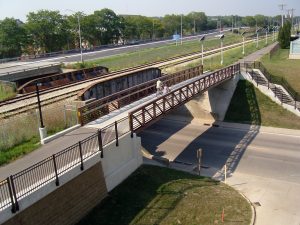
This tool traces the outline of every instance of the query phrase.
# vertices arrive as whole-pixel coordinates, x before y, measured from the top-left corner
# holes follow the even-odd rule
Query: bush
[[[288,49],[290,46],[291,27],[291,23],[288,21],[286,21],[284,25],[280,28],[278,36],[278,40],[281,48],[284,49]]]

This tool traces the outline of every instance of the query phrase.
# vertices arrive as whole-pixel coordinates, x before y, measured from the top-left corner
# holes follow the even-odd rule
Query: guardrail
[[[103,148],[104,146],[116,140],[116,145],[118,146],[119,137],[129,132],[128,118],[124,118],[113,123],[97,131],[96,133],[61,151],[48,157],[41,161],[19,172],[8,177],[4,180],[0,182],[0,212],[7,207],[11,207],[12,214],[19,210],[19,200],[40,188],[46,184],[51,182],[55,182],[56,186],[60,186],[60,176],[75,167],[80,165],[81,170],[84,170],[84,163],[87,159],[99,152],[102,159],[105,155]]]
[[[92,102],[82,107],[78,108],[78,114],[79,120],[82,126],[98,118],[122,107],[153,93],[156,91],[156,84],[157,80],[161,79],[163,83],[167,84],[169,86],[173,85],[197,76],[203,73],[203,66],[201,65],[195,67],[158,78],[127,89],[116,93],[98,100]]]
[[[138,132],[150,125],[157,120],[162,116],[171,110],[187,102],[196,95],[205,91],[227,80],[232,78],[236,73],[240,72],[240,64],[236,64],[230,66],[202,76],[191,81],[187,84],[172,91],[168,93],[163,96],[143,105],[137,109],[133,111],[128,113],[130,129],[131,133]]]
[[[29,71],[41,69],[50,67],[57,66],[61,65],[61,63],[54,63],[50,64],[41,66],[32,67],[25,69],[21,69],[8,72],[0,73],[0,76],[14,74],[16,73]]]

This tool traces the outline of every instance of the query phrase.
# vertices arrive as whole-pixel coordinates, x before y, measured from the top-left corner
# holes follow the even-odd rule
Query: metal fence
[[[40,188],[46,184],[53,182],[58,186],[60,185],[60,176],[75,167],[80,165],[81,170],[84,170],[84,162],[93,155],[100,153],[100,157],[103,158],[105,154],[102,147],[116,140],[117,147],[119,143],[119,138],[130,131],[129,128],[128,117],[117,121],[99,130],[94,134],[63,150],[31,166],[24,170],[10,176],[6,179],[0,182],[0,211],[10,206],[13,213],[19,210],[19,200]]]

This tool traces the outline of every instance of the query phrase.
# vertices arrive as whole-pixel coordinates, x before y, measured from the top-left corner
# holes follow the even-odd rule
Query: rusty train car
[[[152,67],[154,68],[140,69],[133,71],[123,73],[116,77],[107,77],[97,82],[90,85],[81,91],[77,94],[78,99],[83,101],[88,100],[93,98],[96,99],[100,99],[102,98],[123,90],[137,85],[154,79],[158,78],[162,76],[161,69]]]
[[[18,88],[18,93],[21,94],[30,93],[35,91],[35,84],[37,83],[41,83],[41,86],[38,88],[41,90],[49,89],[58,87],[74,83],[81,81],[103,76],[103,75],[108,74],[109,70],[107,67],[100,66],[96,66],[96,67],[89,68],[63,73],[47,76],[41,78],[37,78],[29,81]]]

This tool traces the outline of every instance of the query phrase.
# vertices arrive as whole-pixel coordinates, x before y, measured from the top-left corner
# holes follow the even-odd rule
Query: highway
[[[75,54],[56,55],[52,57],[41,59],[35,59],[23,61],[19,61],[0,64],[0,74],[5,73],[26,69],[35,68],[41,66],[50,65],[54,63],[72,63],[80,61],[80,52]],[[161,41],[150,42],[143,44],[132,45],[120,46],[115,48],[99,50],[98,51],[88,52],[83,53],[83,57],[84,61],[89,61],[105,57],[109,57],[115,55],[142,50],[150,48],[159,47],[172,43],[176,44],[174,40],[165,40]],[[196,40],[204,34],[200,34],[200,35],[185,37],[184,36],[183,41],[187,41]],[[220,33],[217,31],[206,34],[205,34],[207,38],[211,38]],[[229,30],[224,30],[225,33]],[[179,43],[180,45],[180,40]]]
[[[265,225],[267,224],[278,225],[288,224],[293,225],[299,225],[300,221],[300,200],[299,196],[300,186],[300,131],[276,128],[258,127],[251,127],[247,125],[238,125],[234,124],[220,123],[220,127],[206,126],[201,123],[192,123],[174,120],[167,117],[148,128],[141,133],[143,148],[152,154],[159,155],[167,158],[180,164],[185,163],[186,167],[192,170],[195,166],[197,161],[196,154],[197,149],[203,148],[203,164],[202,173],[208,176],[212,176],[217,179],[224,180],[224,165],[227,164],[227,183],[240,191],[248,197],[251,201],[257,203],[256,210],[257,214],[256,225]]]

